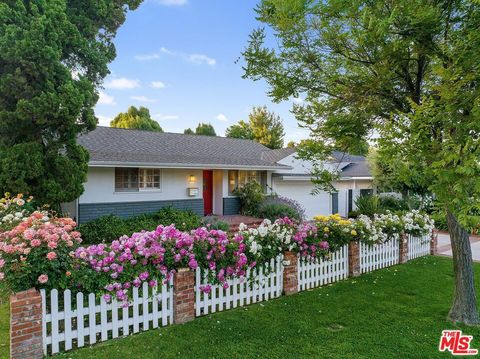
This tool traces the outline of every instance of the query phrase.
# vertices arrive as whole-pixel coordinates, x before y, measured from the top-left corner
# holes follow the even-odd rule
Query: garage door
[[[284,181],[275,177],[273,180],[273,191],[280,196],[286,197],[298,201],[305,209],[305,214],[307,219],[311,219],[316,215],[327,215],[331,214],[331,196],[328,192],[323,192],[316,195],[311,194],[313,187],[312,183],[309,181]]]

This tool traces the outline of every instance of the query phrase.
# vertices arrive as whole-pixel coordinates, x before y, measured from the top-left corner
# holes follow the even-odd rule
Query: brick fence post
[[[408,235],[404,233],[403,232],[400,236],[399,241],[399,263],[402,264],[407,262],[408,260],[408,249],[409,251],[408,244]]]
[[[348,254],[349,276],[353,277],[357,277],[361,274],[360,263],[360,245],[358,241],[351,241],[348,245]]]
[[[435,229],[433,229],[431,234],[430,249],[430,254],[433,255],[437,255],[438,253],[438,231]]]
[[[20,292],[10,296],[10,359],[32,359],[43,358],[42,325],[42,301],[40,292],[33,288]]]
[[[184,323],[193,320],[195,316],[195,273],[187,268],[181,268],[174,274],[173,285],[173,321],[177,324]]]
[[[283,287],[285,295],[289,295],[294,294],[298,292],[298,272],[297,267],[298,265],[297,260],[297,256],[294,252],[288,251],[284,253],[283,267],[284,265],[283,272]]]

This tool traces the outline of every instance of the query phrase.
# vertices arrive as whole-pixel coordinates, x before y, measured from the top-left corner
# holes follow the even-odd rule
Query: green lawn
[[[184,325],[175,325],[104,343],[59,355],[69,358],[297,358],[423,358],[451,357],[450,353],[441,355],[437,350],[441,330],[456,328],[445,320],[451,301],[453,286],[451,259],[437,257],[428,257],[331,285],[263,303],[202,317]],[[474,335],[473,348],[480,348],[480,328],[462,328],[466,334]],[[475,264],[476,277],[480,279],[480,264]],[[2,320],[0,336],[3,341],[4,325]]]

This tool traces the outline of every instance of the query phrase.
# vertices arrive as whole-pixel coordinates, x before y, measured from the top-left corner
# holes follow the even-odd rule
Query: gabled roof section
[[[326,161],[333,169],[340,170],[341,178],[347,179],[354,178],[360,178],[370,179],[372,175],[365,156],[353,155],[335,150],[331,155],[330,161]],[[275,175],[290,176],[304,176],[309,177],[313,163],[309,161],[298,159],[292,159],[293,168],[285,171],[281,170],[276,171]],[[285,149],[272,150],[266,155],[270,160],[282,163],[287,163],[285,159],[296,152],[296,150],[292,148],[283,148]]]
[[[290,168],[270,160],[269,156],[264,157],[264,153],[271,150],[255,141],[221,137],[156,132],[139,130],[99,127],[94,130],[78,137],[78,143],[87,149],[90,154],[89,166],[159,166],[183,168],[228,168],[277,169]]]

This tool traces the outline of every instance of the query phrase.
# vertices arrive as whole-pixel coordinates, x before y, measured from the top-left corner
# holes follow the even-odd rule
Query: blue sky
[[[158,121],[164,130],[170,132],[181,132],[188,127],[194,127],[200,122],[210,122],[215,128],[218,135],[223,135],[226,128],[242,119],[246,120],[252,106],[265,105],[280,115],[284,123],[287,140],[297,140],[307,137],[307,132],[299,128],[294,117],[290,112],[292,102],[273,104],[266,95],[267,85],[262,81],[255,82],[241,78],[242,73],[241,62],[235,64],[246,44],[251,30],[259,26],[253,10],[256,4],[254,0],[146,0],[137,10],[128,14],[126,22],[119,30],[115,42],[118,57],[110,65],[111,75],[106,78],[95,111],[101,125],[107,125],[116,114],[126,110],[131,105],[148,107],[154,119]]]

